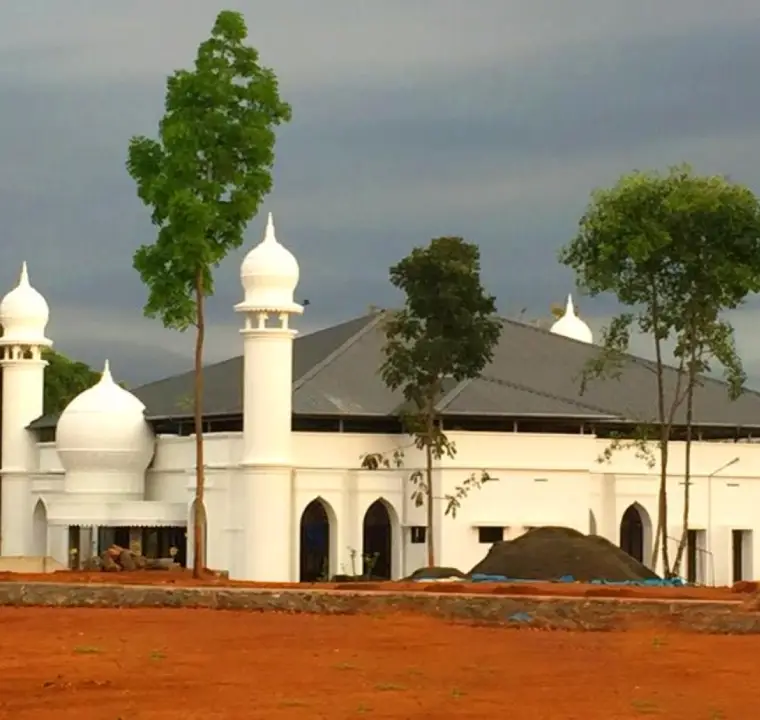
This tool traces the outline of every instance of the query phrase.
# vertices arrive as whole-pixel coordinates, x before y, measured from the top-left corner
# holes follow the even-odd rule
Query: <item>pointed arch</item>
[[[390,580],[398,574],[399,522],[397,514],[393,506],[384,498],[380,497],[368,506],[363,519],[363,573],[382,580]]]
[[[620,548],[640,562],[647,565],[651,562],[652,544],[652,525],[651,518],[645,508],[637,501],[627,507],[621,518],[620,525]]]
[[[301,582],[314,582],[322,579],[326,580],[336,574],[337,552],[337,528],[336,515],[331,505],[323,497],[317,497],[308,503],[301,514],[300,523],[299,576]]]
[[[47,557],[49,553],[48,546],[48,514],[47,507],[42,498],[39,498],[34,508],[32,521],[33,529],[33,542],[32,555],[36,557]]]

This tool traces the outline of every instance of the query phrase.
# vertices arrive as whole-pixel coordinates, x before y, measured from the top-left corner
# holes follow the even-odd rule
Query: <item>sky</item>
[[[133,0],[124,4],[95,0],[26,0],[0,6],[0,293],[13,288],[23,259],[28,261],[32,284],[46,296],[52,310],[49,333],[59,350],[99,368],[108,356],[116,375],[135,385],[190,368],[193,339],[142,317],[146,291],[132,265],[133,252],[156,237],[124,166],[130,136],[155,135],[162,112],[166,77],[175,69],[192,66],[196,48],[208,35],[219,9],[242,10],[262,63],[277,72],[282,96],[293,106],[293,121],[278,132],[273,190],[250,225],[245,248],[229,256],[216,273],[216,293],[209,305],[208,362],[240,354],[239,319],[231,308],[241,297],[239,266],[243,254],[261,239],[267,210],[274,212],[278,237],[301,263],[299,298],[311,301],[298,326],[303,333],[363,314],[369,306],[391,306],[397,299],[388,281],[388,268],[415,247],[441,235],[460,235],[481,246],[484,284],[496,295],[502,314],[541,316],[574,289],[573,275],[557,262],[557,251],[571,239],[592,192],[634,169],[662,169],[687,160],[698,172],[726,174],[760,192],[760,4],[754,0],[530,0],[319,0],[266,0],[218,3],[214,0]],[[753,297],[733,318],[745,365],[760,378],[759,300]],[[606,299],[579,299],[581,313],[597,331],[616,309]]]

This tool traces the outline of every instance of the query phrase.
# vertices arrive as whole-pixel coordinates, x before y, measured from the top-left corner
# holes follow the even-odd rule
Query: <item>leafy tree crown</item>
[[[272,186],[271,170],[274,162],[275,127],[291,119],[291,107],[280,99],[275,72],[259,64],[258,51],[245,44],[248,32],[241,14],[225,10],[218,15],[209,39],[200,44],[193,69],[176,71],[167,81],[164,116],[160,123],[157,140],[139,136],[130,141],[127,168],[137,185],[138,196],[151,210],[151,218],[159,233],[155,244],[142,246],[135,255],[134,264],[150,291],[145,314],[160,317],[167,326],[184,329],[194,321],[194,297],[200,272],[203,294],[213,294],[212,268],[218,265],[228,252],[242,245],[244,231]]]
[[[406,295],[403,309],[389,314],[386,324],[385,360],[381,368],[381,375],[388,388],[402,390],[406,399],[422,408],[439,389],[443,377],[451,377],[458,381],[476,377],[491,360],[501,332],[501,323],[496,314],[495,298],[484,291],[480,276],[480,254],[477,246],[458,237],[442,237],[433,240],[428,246],[414,249],[410,255],[390,269],[391,283]]]

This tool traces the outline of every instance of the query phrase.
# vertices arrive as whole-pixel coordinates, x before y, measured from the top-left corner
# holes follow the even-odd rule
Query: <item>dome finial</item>
[[[277,242],[275,233],[275,229],[273,217],[273,213],[269,211],[268,215],[266,228],[264,242]]]
[[[23,261],[22,263],[18,285],[28,287],[30,284],[28,272],[27,262]]]
[[[575,316],[574,302],[573,304],[572,294],[568,294],[566,305],[565,314],[569,316]]]
[[[107,382],[112,381],[112,377],[110,369],[110,363],[107,358],[104,363],[104,367],[101,376],[101,380]]]

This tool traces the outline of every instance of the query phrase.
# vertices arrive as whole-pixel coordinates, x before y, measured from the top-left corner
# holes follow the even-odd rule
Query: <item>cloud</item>
[[[299,296],[312,302],[301,326],[317,327],[364,312],[368,305],[394,303],[386,269],[415,246],[439,234],[461,234],[481,244],[485,280],[506,313],[543,313],[572,287],[572,276],[555,262],[557,249],[571,237],[591,191],[633,168],[662,167],[688,159],[700,172],[722,172],[760,189],[759,91],[754,74],[760,58],[756,40],[760,6],[741,0],[709,1],[537,0],[529,3],[393,0],[383,2],[267,0],[257,4],[225,3],[246,10],[252,40],[280,77],[284,94],[294,105],[294,121],[279,134],[274,191],[265,206],[275,212],[279,237],[297,254],[303,271]],[[221,5],[210,0],[137,0],[123,5],[81,0],[27,0],[0,7],[0,137],[3,143],[0,188],[4,241],[0,245],[0,288],[12,287],[21,259],[29,260],[33,280],[52,305],[54,339],[69,352],[100,364],[103,353],[144,375],[189,364],[191,341],[141,318],[146,292],[130,262],[135,249],[154,235],[123,165],[129,136],[154,133],[162,108],[165,75],[190,63]],[[260,238],[263,220],[253,221],[244,247],[231,255],[216,272],[217,292],[208,309],[214,334],[209,359],[240,351],[233,307],[240,297],[238,269],[243,253]],[[614,308],[602,299],[583,309],[592,316],[607,316]],[[760,357],[751,337],[741,346]]]
[[[571,5],[561,0],[540,0],[516,4],[487,0],[465,3],[460,0],[436,0],[435,6],[423,0],[387,0],[381,4],[367,1],[324,0],[318,4],[294,0],[266,0],[257,4],[255,13],[247,1],[217,3],[210,0],[132,0],[129,5],[113,6],[94,0],[68,0],[65,5],[51,0],[25,0],[24,4],[3,7],[2,47],[24,61],[23,70],[38,78],[45,76],[79,83],[106,77],[120,79],[160,75],[175,67],[186,65],[201,40],[205,39],[217,12],[224,7],[245,12],[251,37],[265,59],[296,87],[308,84],[340,84],[341,80],[408,82],[416,73],[458,68],[491,66],[532,56],[559,56],[568,46],[611,46],[630,38],[660,38],[739,26],[758,19],[757,9],[745,0],[725,0],[720,5],[706,0],[672,0],[666,4],[652,0],[632,4],[626,0],[579,0]],[[53,66],[46,64],[48,52],[57,59]]]

